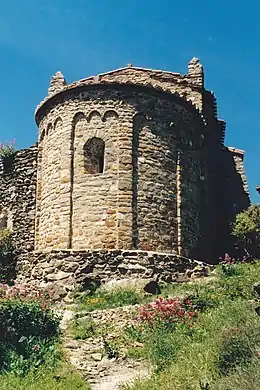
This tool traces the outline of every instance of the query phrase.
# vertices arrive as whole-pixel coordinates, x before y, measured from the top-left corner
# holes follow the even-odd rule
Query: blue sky
[[[28,147],[37,140],[37,130],[34,120],[34,110],[37,105],[46,95],[50,76],[60,69],[68,82],[124,66],[129,63],[140,66],[186,73],[188,61],[194,56],[199,57],[204,66],[207,89],[213,90],[218,100],[219,117],[227,121],[227,131],[226,144],[245,150],[245,164],[252,201],[259,201],[255,188],[260,182],[259,162],[260,152],[260,119],[259,115],[260,93],[260,26],[259,22],[260,6],[259,0],[244,1],[226,0],[177,1],[173,0],[48,0],[1,0],[0,5],[0,50],[1,54],[0,69],[1,80],[0,97],[0,112],[1,116],[0,139],[10,139],[16,137],[18,148]]]

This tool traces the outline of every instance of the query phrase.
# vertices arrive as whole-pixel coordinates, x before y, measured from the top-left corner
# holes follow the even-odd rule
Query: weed
[[[103,341],[104,349],[106,355],[109,359],[118,358],[119,354],[118,346],[114,343],[109,342],[106,340]]]
[[[77,390],[90,390],[90,388],[84,379],[77,373],[71,367],[71,366],[64,362],[62,362],[54,367],[44,365],[36,371],[30,371],[22,377],[15,374],[11,373],[0,375],[0,390],[22,390],[26,389],[31,390],[62,390],[66,389]]]
[[[15,146],[15,138],[14,140],[8,141],[6,141],[0,142],[0,157],[4,159],[5,159],[14,155],[15,151],[14,144]]]
[[[133,289],[123,289],[119,288],[111,290],[106,290],[101,288],[97,290],[91,295],[87,294],[83,294],[78,298],[79,306],[80,310],[86,309],[84,310],[92,311],[98,309],[113,308],[128,305],[134,305],[142,302],[143,298],[142,294],[137,292]]]
[[[70,328],[70,330],[71,334],[74,339],[79,339],[83,340],[93,336],[95,333],[95,323],[87,318],[76,318],[71,321]]]

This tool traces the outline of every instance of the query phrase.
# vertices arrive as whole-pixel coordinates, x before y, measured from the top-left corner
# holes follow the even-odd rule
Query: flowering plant
[[[27,372],[30,368],[37,367],[45,361],[47,356],[52,355],[54,350],[54,345],[59,335],[59,325],[60,319],[51,308],[51,299],[48,294],[32,286],[19,285],[9,286],[5,284],[0,284],[0,352],[4,351],[4,354],[0,354],[0,365],[2,370],[7,371],[11,371],[22,375]]]
[[[15,143],[15,138],[14,140],[8,141],[6,140],[2,142],[0,142],[0,157],[5,158],[6,158],[13,155],[15,151],[14,145]]]
[[[16,284],[12,286],[5,284],[0,284],[0,304],[6,303],[11,301],[15,301],[21,303],[25,302],[26,303],[36,303],[42,307],[40,308],[44,311],[49,308],[53,303],[52,297],[50,293],[37,288],[34,286],[28,285]]]
[[[242,263],[243,264],[247,263],[251,261],[249,257],[244,255],[242,258],[242,259],[232,257],[227,253],[225,253],[224,257],[220,257],[219,259],[219,263],[221,267],[222,274],[227,277],[229,277],[237,275],[240,273],[239,267],[237,267],[237,265]]]
[[[160,297],[152,303],[150,303],[141,307],[140,312],[138,319],[140,323],[148,325],[148,327],[154,329],[158,327],[168,328],[172,329],[178,324],[186,325],[191,328],[197,317],[197,313],[193,309],[192,303],[189,299],[183,300],[176,298],[164,298]]]
[[[228,253],[224,253],[226,254],[222,257],[219,257],[219,263],[223,265],[231,265],[237,263],[245,263],[249,261],[249,260],[248,256],[243,256],[241,260],[230,256],[229,255]]]

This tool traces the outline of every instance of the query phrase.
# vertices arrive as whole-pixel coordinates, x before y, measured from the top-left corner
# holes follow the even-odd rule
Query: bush
[[[146,354],[149,360],[155,368],[157,373],[163,370],[175,359],[176,355],[180,348],[180,344],[177,341],[174,334],[168,330],[160,328],[158,328],[152,332],[151,331],[146,333],[145,348]]]
[[[90,388],[84,379],[68,364],[63,361],[54,368],[46,364],[39,368],[36,372],[32,371],[28,372],[25,376],[21,377],[11,373],[0,375],[0,390],[66,390],[64,389],[73,390],[90,390]]]
[[[95,333],[95,325],[93,321],[89,319],[83,318],[74,318],[71,322],[70,327],[70,331],[74,339],[79,339],[83,340],[93,336]]]
[[[255,258],[260,258],[260,205],[251,205],[248,209],[238,214],[236,218],[235,224],[234,224],[232,233],[236,238],[237,244],[240,249],[241,250],[245,249],[247,253],[251,256]]]
[[[260,359],[256,357],[250,363],[245,366],[240,366],[233,370],[230,374],[226,376],[222,376],[217,379],[214,385],[214,390],[249,390],[247,389],[254,390],[258,390],[260,381]]]
[[[12,283],[15,277],[15,260],[12,253],[13,252],[12,233],[9,229],[5,228],[1,230],[0,231],[0,283]]]
[[[239,299],[253,299],[254,295],[252,287],[254,283],[258,282],[260,279],[260,262],[258,260],[254,263],[238,264],[228,265],[229,269],[233,270],[228,272],[222,270],[227,266],[220,265],[218,267],[220,278],[216,285],[216,291],[224,297],[234,300]]]
[[[6,256],[12,253],[13,248],[12,239],[12,233],[9,229],[5,228],[1,230],[0,231],[0,257],[2,256]]]
[[[140,310],[140,315],[138,318],[141,323],[147,326],[152,329],[161,328],[170,329],[174,329],[177,325],[192,326],[193,323],[197,316],[197,313],[192,310],[192,305],[191,301],[187,299],[183,301],[177,298],[164,298],[160,297],[153,302],[143,306]]]
[[[250,338],[245,334],[243,329],[239,328],[232,328],[223,333],[222,340],[222,344],[220,347],[218,365],[219,370],[222,375],[227,375],[239,365],[249,363],[252,358],[254,353],[250,342]]]
[[[59,325],[59,319],[53,312],[50,307],[51,300],[42,292],[36,289],[19,286],[9,287],[3,284],[0,289],[0,370],[5,371],[14,371],[20,374],[25,374],[32,366],[37,367],[45,361],[45,357],[49,355],[55,356],[53,346],[59,333],[58,327]]]
[[[138,316],[139,324],[134,332],[133,328],[128,328],[128,335],[145,343],[145,349],[144,353],[156,369],[157,372],[164,370],[167,365],[174,359],[180,347],[181,343],[179,335],[187,337],[192,334],[191,329],[197,317],[197,313],[193,309],[192,304],[190,300],[185,300],[169,298],[164,298],[160,297],[153,302],[145,305],[140,308],[140,315]]]
[[[15,140],[10,140],[12,141],[8,141],[0,142],[0,157],[3,158],[7,158],[11,156],[15,153],[15,147],[14,149]]]
[[[40,339],[36,337],[22,337],[16,345],[0,343],[0,372],[11,372],[16,375],[20,376],[24,376],[30,371],[36,371],[43,364],[50,367],[55,367],[62,356],[58,344],[54,343],[53,340]]]

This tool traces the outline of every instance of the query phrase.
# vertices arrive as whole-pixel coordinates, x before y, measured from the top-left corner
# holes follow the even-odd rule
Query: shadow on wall
[[[225,148],[221,153],[219,160],[219,163],[217,175],[217,191],[216,224],[215,254],[216,258],[227,252],[231,254],[234,252],[234,239],[231,235],[233,223],[235,223],[236,215],[249,207],[250,201],[243,164],[243,155],[236,154],[235,152]]]

